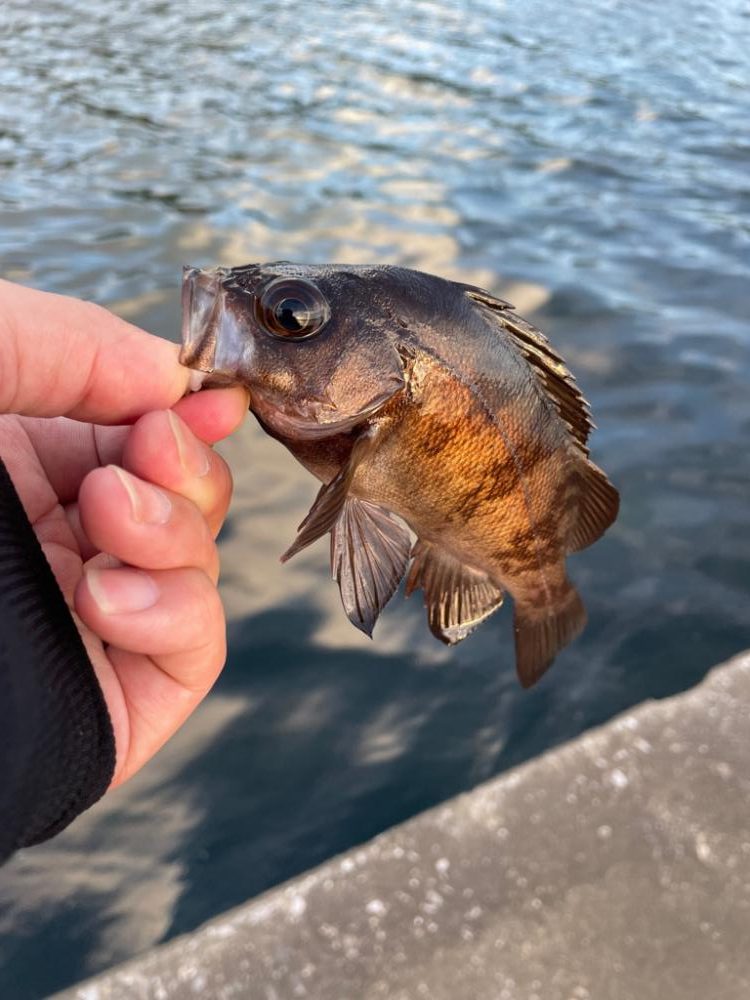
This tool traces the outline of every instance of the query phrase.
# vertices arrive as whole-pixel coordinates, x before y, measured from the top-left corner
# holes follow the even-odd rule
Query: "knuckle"
[[[216,585],[220,572],[220,558],[218,548],[215,543],[211,540],[206,561],[208,574],[213,584]]]
[[[205,572],[196,569],[192,572],[193,576],[192,595],[190,602],[188,619],[190,623],[193,634],[201,640],[213,638],[216,633],[224,631],[224,612],[217,588]]]
[[[213,490],[208,512],[213,526],[218,530],[226,515],[233,494],[233,479],[229,468],[224,460],[217,456],[216,470],[213,477]]]

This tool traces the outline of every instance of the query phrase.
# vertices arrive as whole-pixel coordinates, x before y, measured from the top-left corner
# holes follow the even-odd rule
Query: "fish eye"
[[[326,299],[314,284],[304,279],[281,277],[273,280],[265,287],[256,299],[256,319],[269,333],[278,338],[288,340],[302,340],[320,332],[330,318],[330,308]]]

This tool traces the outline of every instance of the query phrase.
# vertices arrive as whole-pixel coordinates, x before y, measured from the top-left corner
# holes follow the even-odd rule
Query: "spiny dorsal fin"
[[[374,504],[351,496],[346,499],[339,516],[331,531],[331,567],[333,577],[338,583],[344,608],[351,622],[370,637],[379,615],[394,593],[405,573],[409,562],[411,545],[410,533],[389,512]]]
[[[413,562],[407,579],[406,590],[407,596],[420,587],[424,590],[429,626],[433,634],[444,643],[452,645],[464,639],[485,619],[502,604],[504,594],[484,573],[465,566],[448,553],[426,541],[418,540],[413,551]]]
[[[570,430],[575,441],[584,455],[588,457],[587,441],[593,425],[588,405],[563,359],[555,350],[543,333],[514,312],[510,304],[494,297],[483,290],[471,288],[466,292],[469,297],[486,308],[511,336],[533,369],[547,395]]]

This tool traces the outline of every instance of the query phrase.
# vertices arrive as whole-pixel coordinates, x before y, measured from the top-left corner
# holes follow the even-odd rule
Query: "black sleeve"
[[[4,465],[0,459],[0,863],[16,849],[43,841],[60,831],[105,792],[113,776],[115,757],[113,732],[104,699],[76,627]]]

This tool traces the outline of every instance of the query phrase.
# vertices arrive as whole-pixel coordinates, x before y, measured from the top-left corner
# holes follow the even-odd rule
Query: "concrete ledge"
[[[746,1000],[750,995],[750,652],[713,671],[701,686],[669,701],[651,703],[407,823],[167,945],[58,996],[78,1000],[168,1000],[186,997],[345,1000],[664,1000]]]

